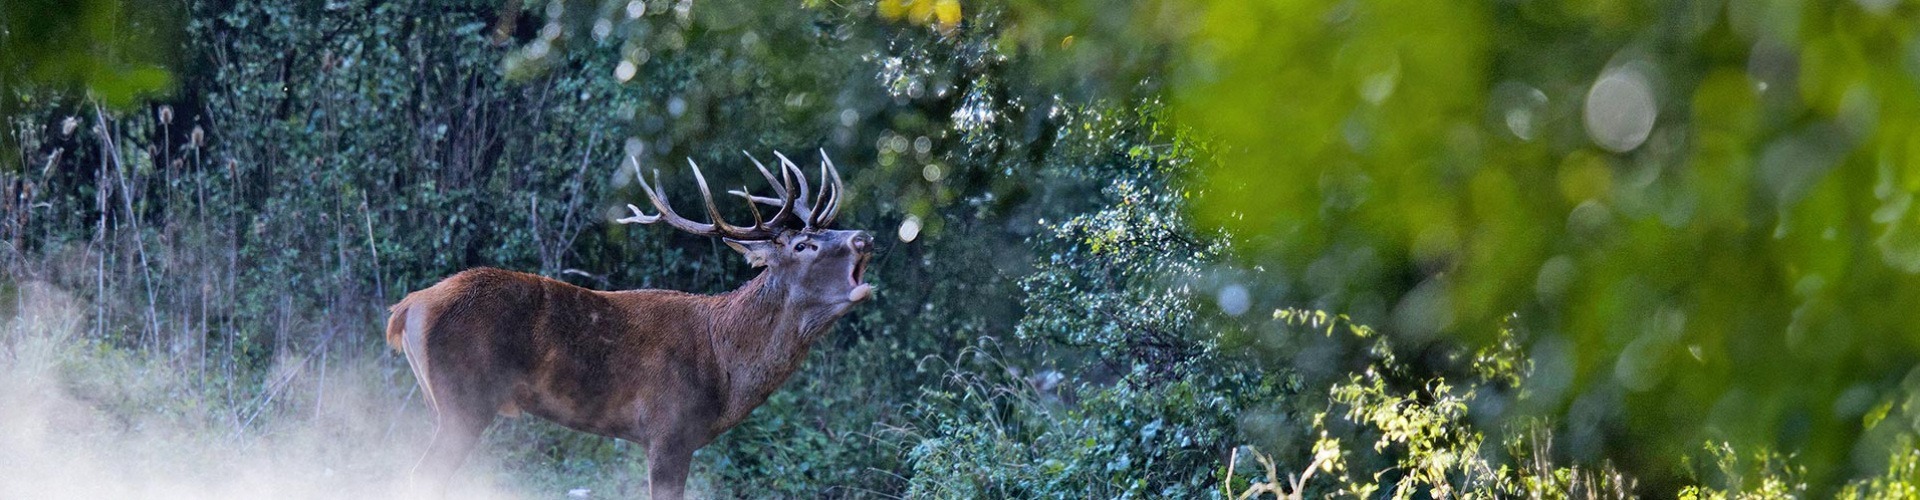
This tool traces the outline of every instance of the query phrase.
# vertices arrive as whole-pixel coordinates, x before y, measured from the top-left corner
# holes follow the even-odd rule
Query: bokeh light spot
[[[1656,120],[1658,112],[1651,84],[1644,73],[1630,66],[1608,69],[1593,84],[1586,98],[1584,109],[1584,121],[1589,137],[1602,148],[1617,153],[1631,151],[1646,141]]]

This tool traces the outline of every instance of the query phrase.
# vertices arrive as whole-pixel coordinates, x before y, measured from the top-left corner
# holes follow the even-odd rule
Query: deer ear
[[[778,248],[778,243],[765,240],[738,240],[727,238],[723,240],[728,246],[741,253],[752,267],[761,267],[767,265],[768,259],[774,250]]]

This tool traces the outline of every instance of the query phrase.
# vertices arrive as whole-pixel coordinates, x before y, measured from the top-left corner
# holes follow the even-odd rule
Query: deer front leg
[[[647,449],[647,463],[649,474],[649,488],[651,498],[655,500],[682,500],[693,453],[699,446],[699,441],[691,433],[673,432],[651,439]]]

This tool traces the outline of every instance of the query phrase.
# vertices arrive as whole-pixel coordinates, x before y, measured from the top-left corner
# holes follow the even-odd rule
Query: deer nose
[[[851,247],[856,251],[862,253],[867,253],[871,251],[872,245],[872,238],[870,234],[864,231],[861,231],[853,236],[850,242]]]

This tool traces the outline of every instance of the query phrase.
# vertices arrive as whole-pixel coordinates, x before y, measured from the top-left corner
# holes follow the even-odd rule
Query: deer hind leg
[[[435,399],[435,391],[430,381],[430,366],[426,349],[427,306],[423,305],[413,305],[407,309],[401,340],[402,351],[419,386],[424,394],[428,406],[438,412],[439,407]]]
[[[507,399],[507,392],[497,378],[463,371],[463,363],[432,363],[442,370],[427,370],[431,356],[424,349],[424,337],[415,333],[410,321],[409,327],[403,339],[409,356],[435,414],[435,430],[427,450],[413,468],[411,476],[413,494],[430,498],[440,498],[453,474],[464,462],[488,427],[494,422],[496,412]],[[454,359],[443,353],[439,360]]]
[[[455,383],[442,379],[434,387],[438,394],[431,400],[435,402],[436,423],[435,430],[427,450],[413,468],[411,476],[412,490],[416,495],[428,498],[443,498],[446,487],[454,472],[461,467],[488,427],[493,423],[500,399],[497,392]]]

